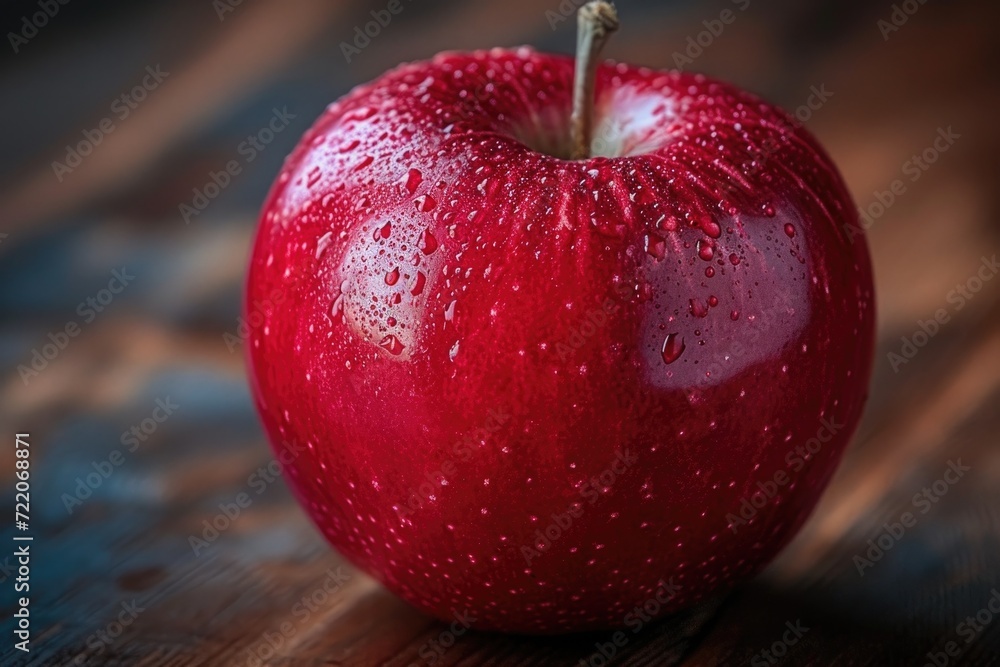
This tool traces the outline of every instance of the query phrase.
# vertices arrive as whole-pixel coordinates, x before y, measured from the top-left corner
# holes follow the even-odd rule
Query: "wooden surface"
[[[67,5],[16,54],[7,53],[0,74],[3,93],[0,210],[0,434],[32,433],[32,652],[27,657],[12,648],[13,581],[7,547],[0,554],[4,626],[0,665],[423,665],[447,626],[427,619],[348,566],[326,546],[281,483],[255,472],[271,460],[246,390],[241,352],[228,349],[224,334],[235,333],[242,276],[257,207],[285,154],[327,102],[399,61],[421,58],[443,49],[528,43],[569,52],[575,40],[570,20],[551,28],[545,10],[558,11],[558,1],[413,2],[348,65],[339,45],[386,3],[245,2],[219,18],[211,2],[102,3],[102,7]],[[642,630],[613,659],[614,665],[921,665],[952,641],[960,651],[947,665],[1000,665],[1000,613],[973,633],[963,620],[986,608],[1000,581],[1000,277],[960,300],[952,292],[1000,250],[996,154],[1000,153],[997,10],[991,2],[926,3],[885,40],[877,21],[890,18],[893,3],[752,1],[690,67],[733,81],[793,110],[824,84],[833,95],[807,121],[841,168],[860,206],[867,208],[899,178],[904,189],[868,229],[877,282],[880,341],[867,416],[827,494],[803,532],[761,577],[723,598]],[[674,51],[735,2],[667,3],[621,1],[622,29],[607,49],[611,57],[658,67],[672,67]],[[570,665],[591,659],[608,634],[532,639],[469,632],[439,656],[438,665]],[[50,163],[108,113],[109,103],[159,62],[171,74],[63,183],[55,180]],[[185,226],[178,209],[277,108],[285,107],[297,117],[204,211]],[[15,368],[77,315],[77,304],[99,291],[122,265],[137,277],[37,376],[23,383]],[[150,415],[165,396],[179,407],[70,513],[63,496],[121,445],[121,434]],[[254,501],[196,556],[189,540],[242,491]],[[941,308],[950,318],[911,359],[894,369],[887,356]],[[906,511],[917,519],[862,576],[856,560]],[[914,181],[905,164],[950,126],[960,136]],[[932,504],[914,499],[958,461],[969,469]],[[773,664],[760,653],[782,639],[787,622],[809,630]],[[3,9],[5,33],[37,7],[16,1]],[[13,457],[1,458],[5,507],[13,507]],[[4,520],[2,540],[9,545],[14,529]]]

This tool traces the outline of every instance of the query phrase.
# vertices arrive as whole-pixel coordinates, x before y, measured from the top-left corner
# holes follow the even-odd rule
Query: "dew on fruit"
[[[708,298],[708,304],[710,307],[714,307],[718,305],[718,298],[713,295]]]
[[[739,256],[735,253],[731,253],[729,256],[729,260],[732,265],[736,266],[740,264],[740,260]]]
[[[404,345],[400,342],[396,336],[390,334],[382,338],[378,345],[386,350],[391,354],[398,355],[403,351]]]
[[[414,200],[417,210],[421,212],[430,212],[436,205],[436,200],[429,195],[421,195]]]
[[[413,195],[422,181],[422,173],[417,169],[411,167],[403,180],[403,186],[409,195]]]
[[[665,239],[655,234],[650,233],[645,236],[645,250],[648,254],[656,259],[661,260],[665,257],[666,251],[666,244]]]
[[[438,242],[429,229],[425,229],[421,235],[418,242],[418,246],[425,255],[429,255],[436,251],[438,247]]]
[[[705,272],[705,276],[709,278],[713,277],[715,274],[715,269],[710,266],[706,268]]]
[[[447,306],[444,312],[444,317],[446,322],[453,322],[455,314],[455,309],[457,304],[457,300],[452,300]]]
[[[339,293],[334,300],[331,309],[330,315],[334,322],[339,322],[343,317],[345,297],[343,293]]]
[[[312,188],[318,182],[322,175],[322,172],[319,166],[315,166],[307,173],[307,180],[306,185],[308,188]]]
[[[694,298],[689,300],[689,310],[692,315],[696,317],[705,317],[708,311],[705,305],[698,299]]]
[[[374,159],[371,155],[366,155],[354,166],[354,171],[360,171],[366,168],[372,164]]]
[[[317,242],[317,245],[315,253],[315,259],[319,260],[326,251],[331,241],[333,233],[331,232],[327,232],[321,236]]]
[[[784,231],[786,235],[790,238],[794,237],[796,232],[794,226],[790,223],[786,223],[784,226]]]
[[[710,261],[714,256],[714,249],[711,243],[704,239],[697,242],[697,249],[699,257],[703,260]]]
[[[661,350],[661,355],[665,363],[670,364],[677,360],[685,350],[685,346],[683,338],[679,338],[677,333],[670,333],[665,338]]]
[[[424,273],[420,271],[418,271],[411,286],[409,291],[413,296],[417,296],[421,294],[424,288],[426,281],[426,277]]]
[[[384,280],[386,284],[390,286],[394,285],[398,282],[400,274],[398,266],[390,271],[386,274]]]

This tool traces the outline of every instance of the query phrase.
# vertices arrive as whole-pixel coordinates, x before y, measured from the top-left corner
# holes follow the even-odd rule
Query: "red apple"
[[[251,261],[245,308],[265,314],[248,338],[253,391],[261,416],[298,499],[330,542],[353,563],[421,610],[444,619],[465,612],[479,628],[538,633],[631,626],[697,601],[759,571],[796,532],[819,499],[862,412],[872,357],[874,319],[871,268],[863,237],[853,238],[857,213],[839,175],[817,142],[784,112],[739,89],[703,76],[608,63],[596,69],[592,157],[569,159],[574,60],[522,49],[441,54],[430,61],[403,65],[330,105],[289,157],[264,206]]]

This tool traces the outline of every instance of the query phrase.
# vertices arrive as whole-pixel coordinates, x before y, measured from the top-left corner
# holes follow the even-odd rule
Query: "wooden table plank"
[[[0,665],[251,665],[424,665],[448,626],[421,615],[355,570],[325,544],[279,480],[271,484],[198,555],[189,542],[270,458],[246,389],[240,350],[227,350],[222,335],[235,329],[244,265],[260,198],[297,136],[331,99],[398,62],[453,48],[531,43],[565,52],[575,40],[569,21],[551,30],[546,15],[558,2],[447,2],[409,6],[352,66],[345,66],[339,44],[385,2],[260,2],[218,20],[212,3],[143,2],[133,23],[118,5],[88,24],[68,5],[21,55],[0,67],[4,98],[32,106],[4,123],[37,139],[0,154],[0,173],[14,177],[0,191],[0,299],[0,357],[12,370],[123,262],[137,271],[134,284],[27,388],[14,371],[0,378],[0,425],[32,432],[36,471],[33,652],[27,657],[0,645]],[[647,627],[609,662],[615,665],[755,665],[796,622],[809,628],[775,665],[915,665],[954,641],[962,653],[948,665],[1000,665],[1000,616],[970,635],[963,619],[987,608],[1000,576],[1000,280],[990,280],[958,309],[947,294],[1000,248],[996,156],[1000,152],[997,6],[989,2],[927,3],[885,40],[876,23],[892,13],[892,3],[756,1],[701,54],[694,67],[749,87],[792,109],[803,102],[811,86],[826,85],[834,96],[807,121],[840,166],[860,206],[869,208],[944,126],[962,136],[873,222],[869,232],[877,283],[880,342],[865,422],[813,518],[765,574],[733,593]],[[620,6],[625,22],[608,53],[655,67],[671,67],[674,51],[731,3],[633,1]],[[51,178],[51,159],[103,112],[103,93],[131,85],[130,75],[157,59],[178,74],[149,101],[68,185]],[[435,665],[593,665],[608,632],[542,639],[471,632],[441,654]],[[266,119],[274,105],[289,105],[302,124],[276,141],[193,225],[183,225],[176,207]],[[62,498],[119,444],[119,433],[148,416],[153,401],[169,394],[181,407],[70,515]],[[894,372],[886,357],[941,307],[951,318],[913,359]],[[862,577],[855,560],[908,510],[918,519]],[[912,499],[958,459],[971,469],[924,513]],[[0,464],[7,499],[14,462],[5,456]],[[34,3],[4,9],[15,25]],[[0,557],[0,586],[12,582]],[[117,67],[94,67],[108,56],[119,60]],[[333,571],[337,589],[323,596]]]

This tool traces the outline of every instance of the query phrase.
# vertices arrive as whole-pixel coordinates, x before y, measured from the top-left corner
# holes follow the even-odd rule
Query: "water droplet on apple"
[[[334,300],[332,305],[330,314],[333,321],[338,322],[342,320],[345,303],[345,298],[344,291],[346,284],[346,280],[341,286],[341,288]]]
[[[446,322],[451,322],[454,320],[455,310],[457,304],[457,300],[452,300],[448,305],[445,310],[444,315]]]
[[[390,286],[395,285],[398,281],[400,274],[398,267],[396,267],[386,274],[384,280],[386,284]]]
[[[665,363],[670,364],[678,359],[685,349],[683,338],[679,338],[676,333],[670,333],[665,338],[661,350],[661,355]]]
[[[357,139],[353,139],[348,142],[342,145],[339,150],[343,153],[351,151],[358,147],[361,142]]]
[[[376,227],[373,233],[373,238],[376,242],[382,239],[387,239],[391,236],[392,227],[391,222],[387,222],[381,227]]]
[[[376,113],[376,109],[370,105],[365,107],[360,107],[349,114],[345,119],[350,121],[361,120],[365,120],[372,117]]]
[[[360,160],[354,168],[354,171],[360,171],[366,168],[372,164],[374,160],[373,156],[367,155]]]
[[[698,299],[693,298],[689,300],[689,307],[690,313],[696,317],[705,317],[708,311],[705,305]]]
[[[702,225],[702,230],[710,237],[714,239],[719,238],[721,234],[721,230],[719,225],[715,221],[711,220],[706,220]]]
[[[661,229],[665,231],[674,231],[678,228],[678,223],[677,219],[672,216],[663,216],[658,222],[657,226]]]
[[[414,168],[410,168],[403,180],[404,187],[409,195],[413,195],[422,181],[422,173],[418,170]]]
[[[796,232],[794,226],[790,223],[786,223],[784,226],[784,231],[786,235],[790,238],[794,237]]]
[[[322,175],[322,172],[319,166],[315,166],[307,173],[307,178],[306,187],[311,188],[316,185]]]
[[[418,242],[418,246],[425,255],[431,255],[438,247],[438,242],[429,229],[425,229],[421,235]]]
[[[730,253],[729,259],[730,263],[735,266],[740,264],[740,259],[736,253],[732,253],[731,255]]]
[[[645,249],[648,254],[656,259],[661,260],[665,257],[666,251],[666,244],[665,239],[655,234],[650,233],[646,235],[645,242]]]
[[[422,195],[414,200],[417,210],[421,212],[428,212],[436,206],[436,200],[429,195]]]
[[[424,273],[420,271],[418,271],[415,277],[413,285],[410,288],[410,292],[413,296],[417,296],[421,294],[423,290],[426,281],[426,277]]]
[[[710,261],[714,256],[714,249],[710,241],[706,239],[702,239],[697,242],[697,248],[699,257],[706,261]]]
[[[326,251],[330,244],[333,233],[331,232],[327,232],[321,236],[317,243],[315,254],[315,259],[319,260]]]
[[[714,307],[718,305],[718,298],[713,295],[708,298],[708,303],[710,307]]]
[[[379,342],[379,346],[386,350],[393,355],[398,355],[403,351],[404,347],[402,343],[392,334],[386,336]]]

